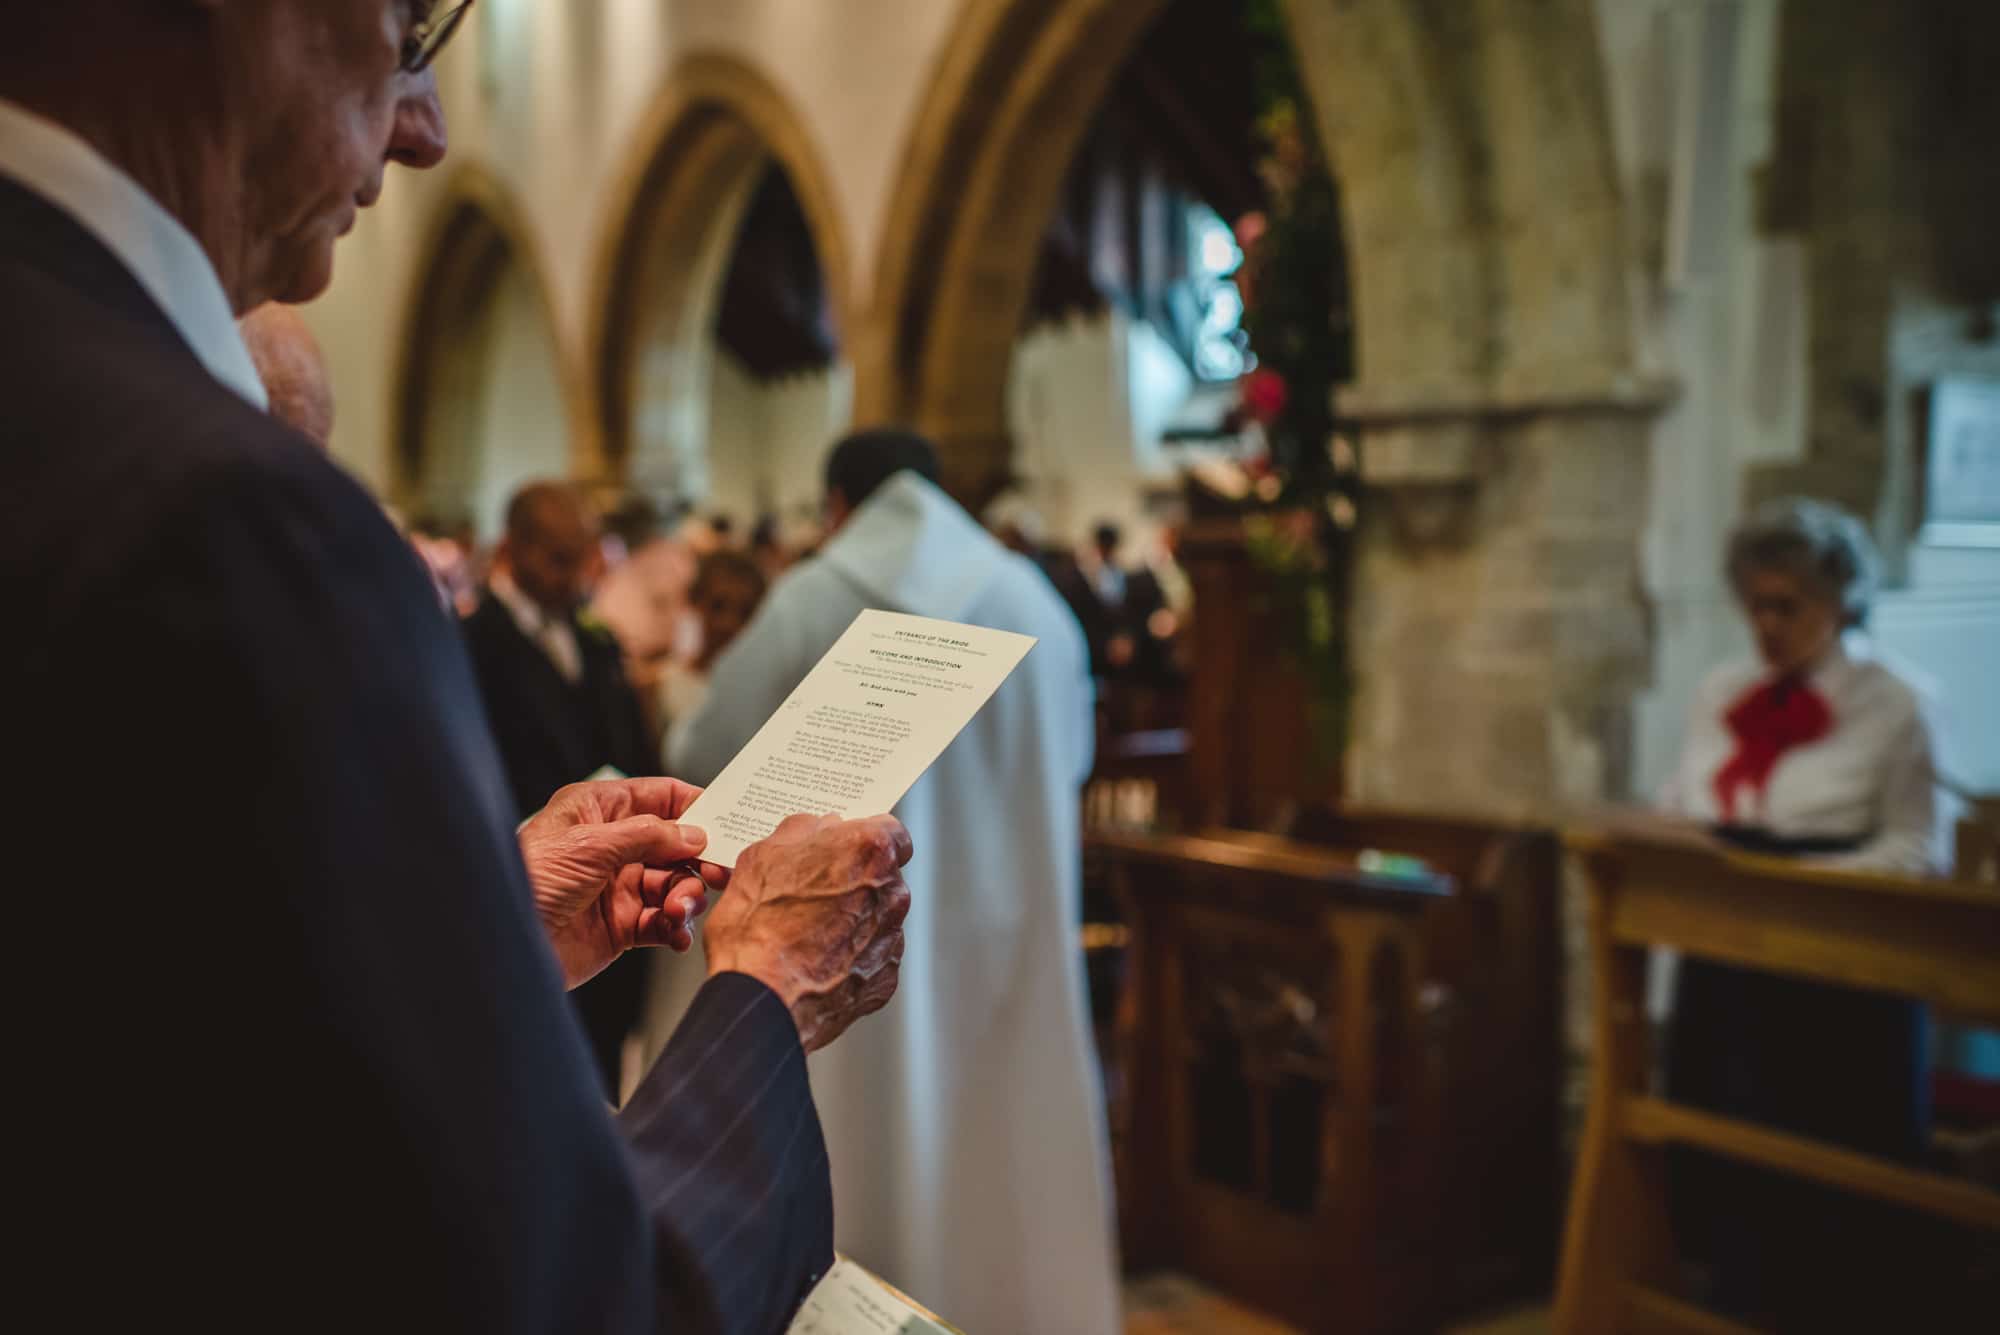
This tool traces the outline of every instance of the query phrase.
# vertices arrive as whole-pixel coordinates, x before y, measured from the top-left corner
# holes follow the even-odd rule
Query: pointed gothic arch
[[[1322,137],[1343,190],[1362,372],[1348,407],[1389,427],[1441,417],[1478,418],[1629,395],[1631,353],[1623,229],[1593,21],[1587,0],[1546,0],[1531,6],[1412,6],[1388,0],[1291,0],[1287,11]],[[1075,148],[1123,61],[1164,6],[1162,0],[971,0],[916,116],[880,245],[865,323],[856,338],[858,419],[909,421],[941,440],[961,481],[1004,473],[1006,368],[1032,281],[1039,242]]]
[[[1644,523],[1650,419],[1671,393],[1635,367],[1629,256],[1593,0],[1413,4],[1405,0],[1287,0],[1284,10],[1323,147],[1340,187],[1355,333],[1356,381],[1339,392],[1340,414],[1362,434],[1362,478],[1372,497],[1357,558],[1356,661],[1362,684],[1348,756],[1349,798],[1469,811],[1511,810],[1581,791],[1624,792],[1631,698],[1651,670],[1635,535]],[[1009,475],[1006,380],[1042,237],[1078,138],[1163,0],[968,0],[917,111],[879,244],[868,305],[854,344],[857,420],[908,422],[940,442],[947,480],[964,500],[979,503]],[[1432,619],[1443,614],[1455,632],[1441,645]],[[1512,602],[1479,599],[1478,589],[1504,589]],[[1586,546],[1594,555],[1585,569],[1566,555]]]
[[[710,350],[720,291],[742,219],[760,180],[774,167],[782,172],[807,223],[840,338],[853,329],[846,229],[818,145],[801,117],[765,75],[736,57],[706,52],[681,61],[669,74],[646,116],[611,194],[612,203],[592,274],[592,397],[600,429],[600,473],[606,479],[626,482],[648,451],[684,449],[704,431]],[[671,406],[665,421],[644,423],[636,407],[646,375],[659,381],[659,399]]]
[[[489,531],[505,492],[529,475],[573,475],[588,452],[588,417],[579,381],[555,323],[543,255],[526,213],[498,176],[471,164],[455,171],[430,216],[416,291],[403,327],[389,479],[389,499],[413,516],[430,513],[449,519],[470,519]],[[505,453],[496,457],[488,447],[501,441]]]

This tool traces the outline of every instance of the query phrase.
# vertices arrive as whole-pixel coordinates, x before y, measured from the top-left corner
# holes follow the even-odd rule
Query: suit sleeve
[[[741,974],[724,974],[705,983],[662,1055],[618,1117],[636,1159],[640,1196],[655,1235],[661,1307],[683,1315],[690,1330],[751,1333],[779,1331],[833,1259],[832,1196],[827,1152],[810,1093],[805,1055],[788,1011],[767,986]]]
[[[530,903],[508,797],[463,652],[415,565],[367,499],[316,460],[282,460],[211,486],[148,564],[120,630],[144,634],[163,708],[147,726],[147,754],[172,762],[135,831],[161,865],[201,869],[201,899],[183,937],[150,937],[135,980],[174,1042],[153,1113],[163,1140],[141,1162],[199,1164],[201,1194],[222,1221],[201,1240],[251,1287],[313,1299],[326,1328],[380,1325],[485,1331],[776,1332],[831,1253],[831,1207],[823,1148],[793,1024],[774,995],[747,977],[712,983],[624,1123],[629,1145],[604,1109],[588,1055]],[[183,1016],[169,1006],[213,992]]]

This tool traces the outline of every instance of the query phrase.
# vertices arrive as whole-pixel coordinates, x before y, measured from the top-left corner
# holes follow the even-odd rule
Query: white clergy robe
[[[715,664],[709,696],[669,737],[669,772],[696,783],[712,781],[861,610],[875,607],[1031,634],[1041,642],[897,809],[917,850],[906,874],[913,896],[897,998],[811,1060],[812,1081],[832,1160],[837,1246],[969,1332],[1015,1335],[1114,1335],[1120,1328],[1104,1107],[1091,1042],[1080,941],[1080,789],[1091,764],[1093,730],[1086,644],[1072,614],[1037,567],[1001,547],[941,490],[906,471],[883,483],[817,556],[782,577],[742,635]],[[644,1034],[648,1057],[664,1043],[701,978],[700,958],[662,957]]]

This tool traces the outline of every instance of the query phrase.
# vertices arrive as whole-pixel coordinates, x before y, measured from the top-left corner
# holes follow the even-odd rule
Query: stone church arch
[[[713,395],[718,370],[717,329],[731,268],[744,230],[777,189],[784,209],[804,219],[835,341],[852,329],[845,230],[818,150],[802,119],[764,75],[735,58],[706,53],[684,61],[673,70],[646,117],[614,196],[594,278],[594,401],[602,429],[602,476],[625,488],[658,499],[706,499],[714,466],[745,467],[741,459],[712,459]],[[816,454],[848,420],[845,379],[834,367],[823,407],[824,429],[798,432]]]
[[[1644,525],[1649,417],[1665,396],[1635,373],[1624,224],[1591,0],[1419,5],[1400,0],[1290,0],[1285,10],[1322,140],[1341,188],[1356,332],[1357,376],[1339,402],[1362,436],[1364,478],[1377,500],[1364,519],[1355,646],[1363,685],[1349,757],[1351,797],[1485,811],[1623,790],[1631,700],[1650,668],[1635,535]],[[1009,359],[1034,274],[1039,240],[1073,149],[1118,68],[1164,0],[971,0],[920,107],[892,200],[857,353],[856,418],[908,421],[940,440],[955,489],[976,501],[1003,481],[1010,461],[1005,402]]]
[[[389,496],[408,516],[446,528],[470,524],[482,539],[496,537],[507,498],[520,483],[533,478],[576,474],[583,422],[581,399],[556,333],[543,265],[525,215],[496,177],[475,167],[456,174],[435,213],[405,333]]]

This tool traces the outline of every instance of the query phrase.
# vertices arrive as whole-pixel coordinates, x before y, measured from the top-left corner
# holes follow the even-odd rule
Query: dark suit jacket
[[[1145,568],[1125,570],[1124,596],[1118,604],[1106,604],[1074,559],[1051,572],[1051,578],[1084,629],[1094,677],[1157,678],[1169,670],[1162,646],[1149,632],[1148,620],[1166,604],[1157,577]],[[1136,656],[1123,669],[1112,666],[1107,652],[1110,642],[1120,634],[1132,637]]]
[[[522,820],[542,808],[557,789],[611,765],[632,776],[657,773],[659,748],[649,737],[637,697],[626,676],[620,646],[610,632],[571,618],[583,673],[574,685],[564,678],[543,648],[524,635],[506,606],[490,592],[461,624],[518,815]],[[619,1088],[624,1040],[637,1024],[643,1008],[649,961],[637,953],[622,958],[570,995],[589,1040],[606,1096],[615,1099]]]
[[[777,1332],[832,1251],[826,1157],[796,1035],[777,997],[742,975],[715,979],[618,1123],[607,1114],[529,902],[508,794],[461,644],[415,561],[366,494],[318,452],[213,382],[121,264],[67,217],[0,178],[0,594],[11,620],[0,676],[10,708],[6,842],[10,1211],[30,1232],[16,1248],[14,1303],[45,1302],[70,1329],[134,1329],[189,1320],[217,1329]]]
[[[634,777],[659,772],[659,749],[648,734],[639,702],[625,674],[620,647],[610,632],[571,618],[583,671],[575,686],[564,679],[544,649],[524,635],[505,605],[489,591],[463,623],[465,639],[520,818],[539,810],[560,786],[584,779],[607,763]]]

